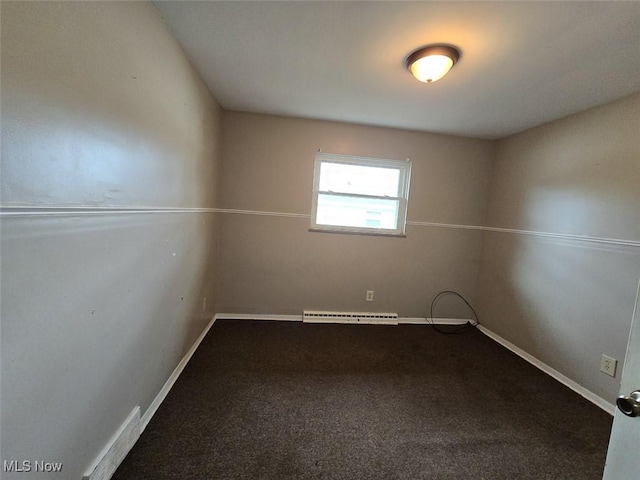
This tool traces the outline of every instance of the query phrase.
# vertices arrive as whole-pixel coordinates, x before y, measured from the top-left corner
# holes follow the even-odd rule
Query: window
[[[404,235],[411,168],[411,162],[330,154],[318,152],[316,156],[315,164],[311,229],[315,230],[393,235]]]

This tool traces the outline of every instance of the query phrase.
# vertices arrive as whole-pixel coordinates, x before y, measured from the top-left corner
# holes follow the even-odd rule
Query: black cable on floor
[[[430,314],[427,321],[438,333],[445,334],[459,334],[476,327],[480,324],[478,316],[476,312],[471,305],[460,293],[453,291],[442,291],[435,296],[430,305]],[[454,295],[458,297],[466,304],[473,314],[475,322],[468,322],[463,325],[448,327],[436,326],[433,322],[434,317],[433,314],[434,306],[444,295]]]

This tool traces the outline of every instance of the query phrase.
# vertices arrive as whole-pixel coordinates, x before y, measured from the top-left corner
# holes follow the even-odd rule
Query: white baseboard
[[[215,321],[216,317],[214,316],[194,343],[181,360],[143,415],[140,417],[140,407],[136,406],[118,430],[100,453],[84,475],[82,480],[109,480],[117,468],[137,441],[160,405],[164,400]]]
[[[257,320],[280,321],[297,321],[302,322],[302,314],[298,315],[291,315],[269,314],[249,314],[227,313],[217,313],[214,318],[217,320]]]
[[[447,318],[440,318],[410,317],[400,317],[398,320],[398,324],[415,324],[422,325],[426,324],[443,325],[451,325],[455,326],[459,325],[463,325],[472,320],[467,319]]]
[[[611,415],[615,414],[615,405],[602,398],[564,375],[523,350],[490,330],[482,325],[478,325],[478,329],[483,333],[489,337],[536,367],[549,375],[556,380],[563,384]]]
[[[137,441],[140,435],[140,407],[136,406],[128,416],[104,448],[98,455],[83,477],[83,480],[109,480],[120,464]]]
[[[175,383],[189,361],[216,320],[217,314],[211,320],[197,339],[181,360],[150,405],[145,412],[140,421],[140,435],[144,431],[149,422],[161,404],[164,400]]]
[[[293,321],[302,322],[303,320],[302,315],[259,314],[218,313],[214,318],[220,320],[224,319],[231,320],[259,320],[282,321]],[[448,325],[460,325],[468,322],[471,320],[465,319],[441,318],[428,319],[424,317],[399,317],[397,323],[400,324],[425,324]],[[336,322],[329,321],[325,323],[334,323]],[[323,323],[315,321],[314,323]],[[366,323],[360,323],[364,325]]]

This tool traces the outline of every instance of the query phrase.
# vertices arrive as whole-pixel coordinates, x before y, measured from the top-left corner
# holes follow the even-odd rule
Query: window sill
[[[315,228],[311,228],[307,231],[315,233],[341,234],[346,235],[371,236],[383,237],[400,238],[405,238],[408,236],[406,234],[390,233],[385,233],[373,231],[365,231],[343,230],[327,228],[319,229]]]

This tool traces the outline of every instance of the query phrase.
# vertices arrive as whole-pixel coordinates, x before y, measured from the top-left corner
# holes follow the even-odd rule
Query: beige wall
[[[453,289],[474,300],[481,240],[481,231],[409,225],[405,239],[309,232],[314,160],[316,151],[384,158],[412,160],[412,174],[408,213],[409,221],[481,226],[485,218],[486,197],[492,142],[408,131],[265,115],[225,112],[223,126],[221,206],[229,209],[302,215],[286,216],[243,214],[224,214],[222,220],[220,305],[221,312],[299,314],[306,308],[397,312],[402,316],[426,316],[432,297],[441,290]],[[373,304],[363,301],[367,288],[376,291]],[[444,315],[462,315],[468,312],[451,308],[438,313]]]
[[[499,232],[485,232],[483,256],[478,296],[481,313],[486,326],[578,383],[612,403],[618,392],[620,371],[614,379],[598,371],[602,353],[623,361],[640,271],[640,253],[637,246]],[[493,227],[636,241],[640,241],[640,137],[637,132],[640,115],[640,93],[623,100],[560,120],[499,141],[493,164],[488,206],[488,225]]]
[[[50,207],[55,214],[62,207],[87,207],[84,215],[2,216],[2,322],[1,326],[2,460],[64,462],[62,478],[80,478],[132,409],[139,404],[144,412],[178,363],[214,313],[217,225],[215,215],[198,213],[98,214],[96,207],[215,207],[220,109],[151,4],[135,2],[2,2],[2,206]],[[2,473],[2,478],[43,478],[42,473]],[[202,298],[208,296],[210,308],[202,312]]]
[[[640,118],[640,93],[623,100],[538,127],[500,141],[493,164],[491,189],[489,198],[487,226],[633,240],[640,240],[640,162],[638,156],[640,141],[638,133]]]

